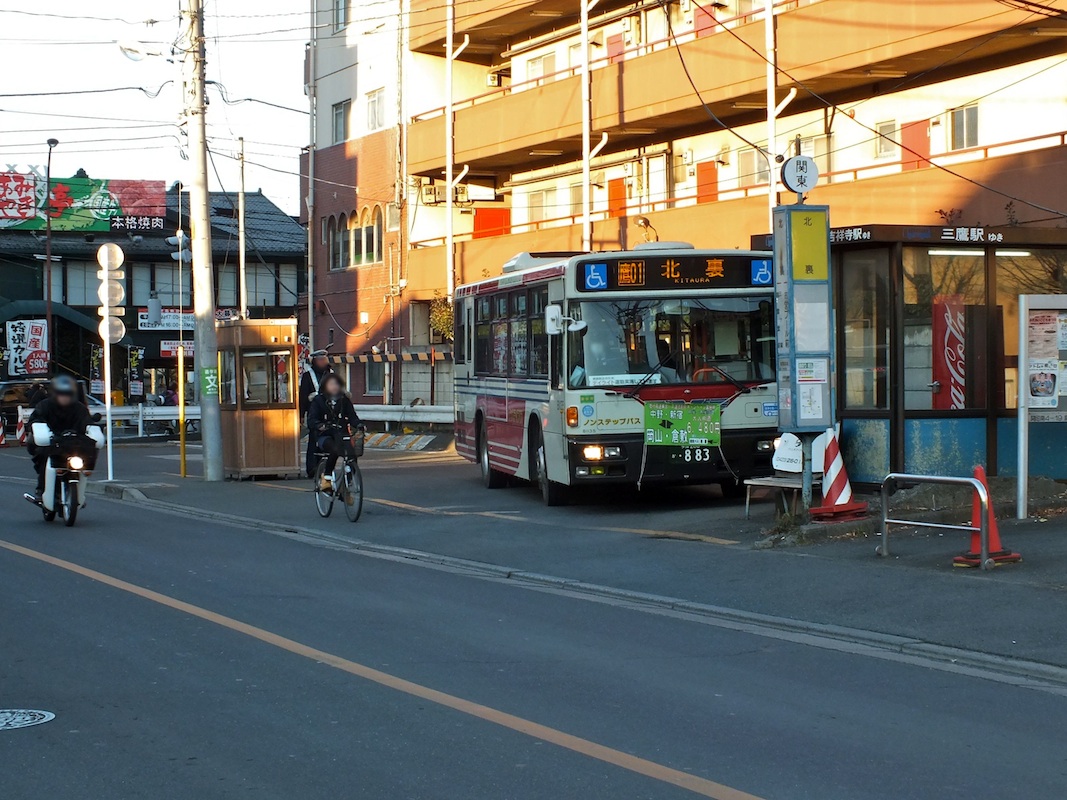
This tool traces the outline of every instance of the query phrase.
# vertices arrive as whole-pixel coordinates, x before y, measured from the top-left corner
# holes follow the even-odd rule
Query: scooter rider
[[[28,421],[28,426],[38,422],[45,423],[55,437],[72,430],[82,435],[92,420],[88,408],[77,399],[78,387],[74,380],[68,375],[57,375],[51,383],[51,395],[36,405]],[[44,490],[45,474],[48,452],[42,452],[31,440],[27,449],[32,458],[37,475],[36,500],[40,501]]]

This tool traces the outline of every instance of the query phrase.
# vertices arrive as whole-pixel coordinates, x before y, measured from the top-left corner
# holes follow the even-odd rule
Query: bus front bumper
[[[772,474],[773,440],[778,436],[776,428],[739,431],[723,431],[720,447],[644,446],[643,434],[624,434],[600,437],[567,437],[571,484],[668,483],[701,484]]]

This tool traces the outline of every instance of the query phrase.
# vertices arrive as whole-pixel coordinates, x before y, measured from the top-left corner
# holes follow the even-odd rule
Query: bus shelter
[[[297,336],[295,319],[249,320],[234,319],[218,322],[219,370],[224,472],[227,476],[239,479],[256,476],[299,476],[303,471],[297,398]]]
[[[993,227],[947,223],[937,227],[868,225],[831,230],[836,315],[838,411],[845,464],[854,482],[878,483],[889,471],[947,475],[969,475],[976,464],[986,464],[990,474],[1015,475],[1017,445],[1016,413],[1019,373],[1019,295],[1067,293],[1067,228]],[[1067,465],[1061,456],[1067,446],[1067,423],[1032,422],[1030,462],[1032,475],[1067,479]]]

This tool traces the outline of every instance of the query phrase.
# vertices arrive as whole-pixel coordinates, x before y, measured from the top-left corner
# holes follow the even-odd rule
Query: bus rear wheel
[[[541,494],[544,504],[549,507],[566,505],[568,501],[569,487],[565,485],[551,481],[548,476],[547,460],[543,438],[540,431],[537,427],[531,427],[530,436],[530,473]]]
[[[486,426],[483,419],[479,429],[478,448],[478,460],[484,486],[488,489],[496,489],[503,488],[507,481],[507,475],[493,468],[490,462],[488,440]]]

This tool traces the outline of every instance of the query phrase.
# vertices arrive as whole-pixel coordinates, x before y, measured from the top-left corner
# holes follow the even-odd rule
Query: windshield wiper
[[[706,369],[713,370],[723,376],[727,381],[733,385],[742,393],[751,393],[752,389],[751,386],[749,386],[736,379],[727,372],[718,366],[713,364],[706,364],[701,368]]]
[[[667,360],[673,357],[673,352],[667,352],[643,377],[630,391],[626,393],[622,396],[633,399],[642,387],[648,383],[665,364]]]

